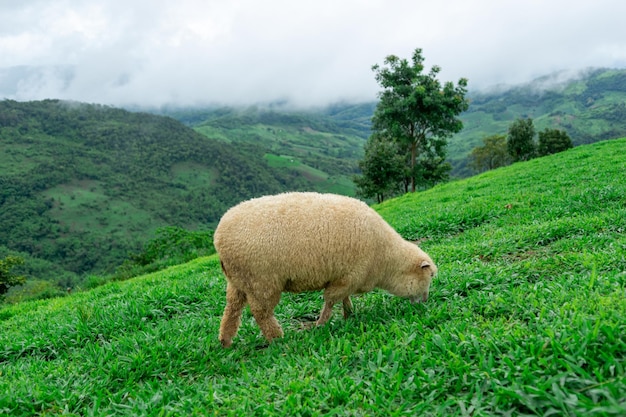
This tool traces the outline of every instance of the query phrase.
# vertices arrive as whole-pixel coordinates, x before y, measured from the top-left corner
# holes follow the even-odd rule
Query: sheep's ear
[[[421,265],[420,265],[422,269],[424,269],[430,267],[431,265],[428,261],[424,260],[425,261],[422,261]]]

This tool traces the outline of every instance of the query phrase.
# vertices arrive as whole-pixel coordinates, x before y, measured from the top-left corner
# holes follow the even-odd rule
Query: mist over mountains
[[[467,166],[467,157],[473,148],[482,145],[482,139],[493,134],[506,134],[510,124],[517,118],[532,118],[537,131],[547,128],[565,130],[576,145],[625,136],[626,132],[626,69],[588,68],[580,71],[560,71],[537,78],[527,83],[516,85],[496,85],[484,90],[470,90],[468,96],[470,103],[469,110],[459,116],[464,124],[463,130],[449,139],[448,159],[453,166],[452,176],[465,177],[474,174]],[[329,124],[320,131],[359,127],[358,135],[365,139],[369,136],[368,128],[377,102],[373,101],[359,104],[344,103],[313,109],[294,109],[285,102],[264,105],[225,109],[220,107],[198,108],[178,108],[174,106],[148,110],[156,113],[169,115],[200,131],[208,134],[211,127],[229,118],[233,129],[223,126],[220,135],[232,136],[235,141],[257,140],[259,136],[252,133],[257,126],[272,127],[268,115],[287,114],[296,115],[301,119],[294,124],[305,130],[307,124],[318,125],[321,118],[326,117]],[[343,125],[330,127],[340,121]]]
[[[464,125],[464,129],[449,140],[448,157],[453,165],[453,173],[458,176],[467,176],[473,174],[466,166],[468,155],[474,147],[482,145],[482,139],[493,134],[506,134],[510,123],[518,118],[532,118],[536,131],[547,128],[564,130],[572,139],[575,146],[603,140],[626,136],[626,70],[596,68],[578,72],[559,72],[540,77],[529,83],[481,92],[469,92],[470,106],[467,112],[461,115]]]
[[[20,101],[47,99],[67,99],[78,91],[86,80],[79,73],[77,67],[72,65],[40,66],[18,65],[20,66],[0,67],[0,99],[10,99]],[[166,109],[219,107],[233,104],[228,101],[222,101],[208,95],[203,99],[184,100],[182,93],[168,96],[154,92],[154,102],[150,102],[149,96],[144,100],[129,101],[120,103],[113,96],[104,92],[108,87],[112,90],[120,89],[128,84],[130,75],[121,73],[116,77],[107,82],[100,98],[93,97],[91,100],[77,99],[81,101],[123,107],[131,110],[135,109],[156,112]],[[602,68],[589,67],[575,70],[561,70],[535,78],[527,82],[516,84],[506,84],[502,83],[477,86],[472,85],[472,79],[468,80],[470,95],[495,95],[518,89],[526,89],[538,94],[547,91],[558,91],[564,89],[567,84],[586,78]],[[375,94],[369,93],[359,98],[351,97],[335,97],[308,104],[293,102],[286,98],[277,98],[269,100],[258,100],[252,96],[247,100],[238,100],[234,107],[260,106],[284,110],[307,110],[335,105],[339,103],[365,103],[375,100]]]

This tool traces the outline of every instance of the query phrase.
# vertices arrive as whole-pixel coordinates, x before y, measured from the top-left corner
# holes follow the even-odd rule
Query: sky
[[[0,98],[23,101],[55,98],[121,106],[204,105],[246,105],[282,101],[298,106],[321,106],[332,103],[373,101],[380,90],[371,67],[392,54],[409,60],[415,48],[422,48],[426,67],[440,66],[439,80],[443,82],[468,78],[470,90],[479,90],[501,84],[516,85],[559,70],[571,76],[589,67],[626,68],[626,0],[617,0],[175,0],[0,0]]]

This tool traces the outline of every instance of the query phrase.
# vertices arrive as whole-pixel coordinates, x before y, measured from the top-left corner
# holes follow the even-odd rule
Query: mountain
[[[498,169],[388,201],[374,208],[406,238],[415,239],[440,267],[425,304],[414,304],[379,290],[353,298],[355,314],[345,321],[338,310],[327,325],[306,330],[306,318],[319,314],[323,302],[320,292],[283,295],[275,313],[286,334],[267,347],[248,309],[244,310],[241,328],[231,349],[222,349],[217,337],[225,302],[225,282],[217,256],[202,258],[160,272],[55,299],[0,307],[0,414],[19,416],[48,415],[77,415],[189,416],[200,415],[319,416],[448,416],[555,415],[605,417],[626,415],[626,272],[626,152],[626,138],[577,147],[561,153]]]
[[[457,176],[468,176],[472,174],[467,165],[467,156],[474,147],[481,146],[483,138],[495,134],[506,134],[510,123],[519,117],[532,117],[537,131],[547,128],[561,129],[568,133],[575,146],[626,135],[626,70],[608,69],[590,69],[580,74],[556,73],[539,78],[529,83],[511,87],[502,87],[489,92],[469,92],[470,104],[468,111],[461,115],[465,128],[449,140],[448,156],[454,167],[453,173]]]
[[[264,148],[267,152],[266,158],[270,166],[284,168],[292,172],[303,175],[313,183],[315,190],[350,195],[354,195],[355,187],[351,179],[358,171],[357,161],[362,158],[364,145],[370,133],[370,118],[377,103],[354,104],[338,104],[319,109],[304,111],[287,110],[282,108],[255,106],[243,108],[185,109],[161,109],[161,113],[176,118],[211,139],[218,139],[228,143],[237,144],[250,143]]]
[[[25,273],[29,276],[54,280],[64,286],[70,286],[83,276],[111,271],[152,237],[159,226],[179,226],[194,230],[212,228],[227,208],[246,198],[290,190],[312,190],[354,195],[354,185],[351,181],[370,131],[370,122],[376,103],[340,104],[313,110],[287,110],[284,104],[243,108],[167,108],[158,110],[161,114],[128,111],[111,107],[49,100],[25,103],[6,100],[0,102],[0,257],[15,253],[27,258]],[[538,129],[553,127],[566,130],[577,145],[626,135],[626,70],[596,69],[573,78],[559,73],[537,79],[533,83],[486,92],[470,92],[470,109],[461,116],[466,128],[449,140],[449,158],[455,167],[454,176],[468,176],[472,174],[466,165],[467,154],[488,135],[506,133],[509,124],[518,117],[531,116]]]
[[[0,103],[0,258],[12,251],[27,258],[25,274],[53,280],[70,287],[78,275],[110,271],[151,237],[158,226],[173,225],[194,229],[213,228],[226,209],[244,199],[286,190],[313,189],[312,182],[302,173],[268,163],[265,148],[251,143],[230,144],[224,141],[210,140],[172,118],[102,106],[48,100],[36,102],[18,102],[6,100]]]

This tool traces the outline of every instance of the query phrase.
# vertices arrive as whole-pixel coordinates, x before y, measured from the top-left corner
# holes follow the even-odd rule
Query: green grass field
[[[53,300],[24,303],[0,308],[0,415],[103,415],[416,416],[487,416],[491,415],[626,416],[626,138],[574,148],[564,153],[521,163],[383,203],[375,208],[405,237],[415,241],[437,261],[440,273],[433,282],[428,302],[417,306],[380,290],[354,298],[355,316],[345,321],[338,310],[327,326],[303,331],[301,322],[317,314],[322,305],[321,293],[285,294],[276,311],[286,336],[265,348],[260,332],[247,310],[232,349],[221,349],[217,336],[224,300],[225,283],[216,257],[203,258],[150,275]]]

